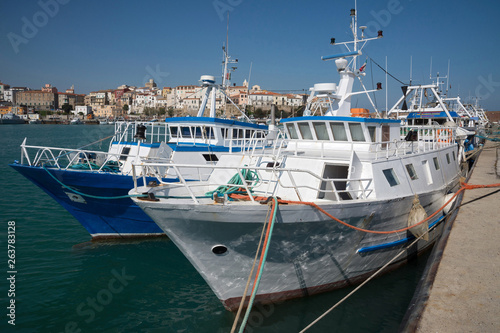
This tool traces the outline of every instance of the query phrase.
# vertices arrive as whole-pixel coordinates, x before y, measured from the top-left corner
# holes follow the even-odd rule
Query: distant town
[[[93,91],[86,95],[75,93],[74,86],[62,92],[50,84],[46,84],[38,90],[22,87],[13,87],[0,81],[0,114],[12,113],[27,120],[35,119],[40,120],[68,119],[78,117],[84,120],[104,119],[135,118],[148,119],[181,116],[195,116],[200,108],[206,89],[199,85],[185,85],[174,87],[159,87],[151,78],[143,87],[124,85],[112,89]],[[276,105],[279,113],[277,117],[281,118],[300,115],[303,111],[307,95],[303,94],[280,93],[264,90],[259,85],[253,85],[250,89],[246,79],[240,87],[235,84],[224,87],[226,95],[230,97],[231,102],[218,90],[216,96],[216,115],[230,118],[242,116],[239,110],[244,110],[248,116],[259,118],[267,118],[272,104]],[[211,108],[207,104],[207,111]]]

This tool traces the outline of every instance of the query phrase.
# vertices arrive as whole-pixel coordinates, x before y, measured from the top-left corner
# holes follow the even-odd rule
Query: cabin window
[[[241,129],[233,129],[233,139],[242,138],[244,137],[244,131]]]
[[[304,140],[313,140],[313,138],[312,133],[310,128],[309,123],[298,123],[299,128],[301,135]]]
[[[439,162],[437,157],[434,157],[433,160],[435,169],[437,170],[441,169],[440,168]]]
[[[327,130],[326,123],[322,122],[316,122],[312,124],[317,138],[319,140],[329,140],[329,136]]]
[[[424,170],[424,174],[426,178],[428,186],[429,185],[431,185],[433,183],[432,176],[428,160],[424,160],[423,162],[422,160],[422,165]]]
[[[252,136],[252,131],[250,130],[245,130],[245,138],[251,138]]]
[[[207,162],[217,162],[218,160],[217,156],[214,154],[202,154],[204,158]]]
[[[366,141],[365,140],[362,127],[361,124],[357,123],[348,123],[351,134],[352,141],[358,141],[356,142],[364,141]]]
[[[124,147],[122,150],[121,154],[119,159],[123,161],[124,160],[126,160],[131,148],[129,147]]]
[[[382,125],[382,142],[386,142],[390,141],[390,126],[386,125]]]
[[[204,132],[206,137],[210,139],[214,139],[215,138],[214,133],[214,129],[211,127],[206,127],[205,129],[204,127]]]
[[[194,130],[195,134],[195,138],[203,138],[202,134],[202,130],[201,127],[195,127]]]
[[[387,125],[382,125],[382,137],[381,139],[382,143],[381,147],[382,149],[386,149],[390,140],[390,127]]]
[[[181,134],[183,138],[192,138],[191,131],[190,132],[190,127],[181,127]]]
[[[223,128],[221,129],[223,138],[226,139],[228,136],[228,130],[227,128]]]
[[[414,180],[418,179],[418,177],[414,168],[413,164],[407,164],[406,167],[408,173],[411,179]]]
[[[376,142],[376,127],[374,126],[368,126],[369,135],[371,140],[371,142]]]
[[[171,138],[172,137],[177,137],[178,135],[178,127],[170,127]]]
[[[289,133],[291,139],[298,139],[298,137],[296,129],[294,124],[292,123],[288,123],[290,124],[287,124],[288,133]]]
[[[392,169],[387,169],[383,170],[383,172],[388,182],[391,187],[399,185],[399,181],[393,169],[391,168]]]
[[[335,141],[348,141],[346,131],[343,123],[338,123],[332,122],[330,124],[333,136]]]
[[[447,163],[450,164],[450,157],[448,152],[446,155]]]
[[[456,158],[454,150],[452,153],[453,159],[455,162],[456,160]]]

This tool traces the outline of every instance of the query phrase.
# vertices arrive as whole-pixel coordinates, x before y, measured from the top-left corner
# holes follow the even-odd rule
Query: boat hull
[[[315,294],[359,283],[385,264],[414,239],[409,231],[392,234],[371,234],[351,229],[332,220],[313,207],[302,205],[279,205],[267,259],[255,302],[268,303]],[[175,243],[206,281],[227,309],[233,311],[237,309],[245,288],[253,263],[263,224],[268,213],[266,205],[252,204],[203,205],[165,204],[138,202],[139,206],[157,222],[171,240]],[[396,230],[406,227],[413,197],[390,200],[358,203],[339,203],[319,205],[328,213],[352,225],[373,230]],[[396,266],[405,262],[411,257],[430,248],[442,231],[443,214],[439,214],[434,220],[436,225],[429,234],[429,241],[420,240],[392,265]],[[429,214],[441,208],[447,190],[442,190],[420,195],[420,201]],[[216,247],[219,251],[225,248],[226,252],[217,255],[213,252]]]
[[[82,171],[53,169],[49,168],[50,173],[61,182],[56,181],[43,167],[35,167],[19,164],[10,164],[10,166],[43,190],[75,217],[91,235],[93,239],[139,237],[165,236],[162,230],[128,197],[120,199],[105,199],[89,197],[80,195],[63,186],[63,184],[82,193],[98,197],[108,197],[127,196],[128,192],[133,186],[133,180],[131,176],[109,173],[102,173]]]

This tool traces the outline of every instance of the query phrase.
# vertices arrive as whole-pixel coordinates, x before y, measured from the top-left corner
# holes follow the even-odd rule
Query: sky
[[[333,61],[322,61],[321,56],[344,52],[342,46],[329,44],[332,37],[338,42],[351,40],[349,12],[354,6],[354,0],[287,1],[283,0],[201,0],[176,1],[41,0],[1,0],[0,5],[0,81],[11,86],[25,86],[36,90],[49,83],[63,91],[74,85],[76,94],[104,89],[114,89],[123,84],[138,86],[153,78],[159,87],[197,84],[201,75],[214,75],[221,82],[222,47],[225,43],[229,12],[229,52],[233,59],[238,59],[237,69],[232,75],[232,82],[241,85],[245,79],[268,90],[280,92],[305,92],[316,83],[337,82],[339,78]],[[464,100],[478,96],[480,105],[491,111],[500,110],[500,36],[499,32],[500,2],[488,0],[441,0],[357,0],[358,24],[367,26],[366,34],[370,36],[383,29],[384,38],[368,42],[358,62],[363,62],[368,56],[383,67],[387,61],[388,72],[404,83],[409,83],[411,70],[413,84],[429,84],[438,72],[443,82],[450,82],[449,96],[459,96]],[[375,94],[377,108],[385,110],[387,92],[389,109],[401,95],[401,83],[389,77],[386,87],[386,74],[369,59],[364,82],[369,89],[382,82],[384,90]],[[353,106],[363,107],[368,105],[365,97],[358,97]]]

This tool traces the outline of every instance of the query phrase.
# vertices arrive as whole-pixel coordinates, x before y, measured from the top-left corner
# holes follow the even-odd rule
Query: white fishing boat
[[[11,112],[10,112],[3,115],[4,116],[0,115],[0,124],[12,125],[13,124],[25,124],[25,120],[20,117],[17,115]]]
[[[76,117],[72,119],[71,118],[70,125],[78,125],[83,124],[83,123],[80,118]]]
[[[138,168],[158,171],[159,176],[169,170],[187,169],[211,171],[206,181],[185,182],[167,183],[151,186],[136,186],[129,193],[133,199],[165,232],[197,270],[228,310],[237,310],[243,295],[255,297],[256,302],[265,303],[306,296],[361,282],[387,263],[402,249],[406,254],[393,262],[392,267],[396,267],[412,256],[430,248],[441,232],[446,215],[439,210],[459,187],[460,169],[455,127],[443,127],[451,137],[442,140],[437,129],[421,127],[405,140],[401,138],[401,121],[392,119],[370,118],[366,111],[355,110],[356,118],[351,113],[351,96],[369,91],[353,91],[354,81],[363,79],[364,71],[357,68],[356,60],[367,41],[382,37],[382,32],[375,38],[358,37],[356,12],[353,8],[351,25],[354,41],[333,44],[347,46],[348,52],[321,58],[334,61],[340,77],[339,84],[329,83],[316,84],[312,89],[304,116],[282,120],[288,139],[286,147],[276,147],[273,154],[249,152],[221,155],[216,166],[201,166],[187,164],[139,163]],[[255,262],[259,269],[255,279],[249,280]],[[426,215],[432,216],[427,222],[416,224]],[[406,248],[416,237],[421,237],[415,245]],[[247,281],[255,281],[247,290]],[[255,256],[260,247],[260,260]],[[268,202],[274,207],[271,213]]]
[[[112,118],[108,117],[107,118],[101,119],[99,120],[99,124],[102,125],[114,125],[115,123],[115,122]]]
[[[460,97],[447,97],[447,91],[445,94],[440,88],[439,74],[434,83],[422,85],[411,85],[402,87],[403,95],[388,112],[388,116],[395,116],[408,126],[402,127],[401,132],[402,138],[406,137],[410,131],[417,131],[421,127],[427,128],[432,127],[435,131],[439,132],[439,140],[452,140],[452,134],[442,127],[452,127],[456,128],[456,133],[453,137],[459,144],[459,149],[458,156],[460,161],[464,161],[477,154],[482,141],[475,135],[484,131],[484,127],[476,113],[470,111],[462,103]]]

